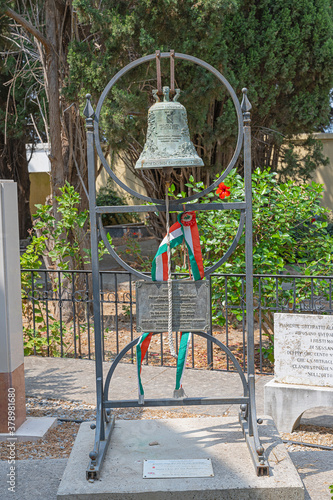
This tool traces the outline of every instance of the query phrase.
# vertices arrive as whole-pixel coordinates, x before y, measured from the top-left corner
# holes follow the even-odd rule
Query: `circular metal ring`
[[[228,91],[233,101],[236,110],[238,123],[238,138],[234,154],[228,166],[217,180],[198,194],[193,195],[189,197],[176,200],[172,203],[181,205],[190,201],[198,199],[207,194],[217,187],[226,177],[234,166],[239,156],[243,141],[242,113],[240,104],[233,88],[221,73],[212,66],[199,58],[180,53],[175,53],[174,57],[182,60],[189,61],[206,69],[219,79]],[[111,169],[102,151],[99,134],[99,119],[102,106],[107,95],[111,89],[120,78],[132,69],[144,63],[155,59],[155,54],[151,54],[138,59],[132,62],[119,71],[109,82],[105,88],[98,102],[95,114],[94,125],[94,130],[95,144],[97,152],[103,165],[113,180],[121,187],[130,194],[144,201],[159,204],[164,203],[165,200],[155,199],[141,194],[132,189],[120,180]],[[170,57],[170,52],[164,52],[160,54],[161,59]]]

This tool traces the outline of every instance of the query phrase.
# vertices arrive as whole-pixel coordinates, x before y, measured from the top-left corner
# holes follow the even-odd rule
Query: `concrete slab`
[[[25,358],[25,372],[26,394],[30,396],[39,396],[47,398],[73,400],[96,405],[95,361],[65,358],[47,358],[30,356]],[[184,379],[184,385],[186,392],[189,396],[200,396],[205,395],[231,397],[241,393],[240,377],[237,373],[204,370],[186,369]],[[170,397],[173,393],[175,378],[175,368],[143,366],[142,378],[146,393],[146,397]],[[110,398],[121,399],[131,399],[137,396],[137,380],[136,365],[127,363],[120,363],[116,369],[110,389]],[[322,406],[304,413],[300,423],[329,427],[333,427],[333,406],[329,408]],[[228,407],[220,406],[187,407],[186,410],[191,413],[215,416],[237,416],[239,411],[239,405],[232,405]],[[267,375],[256,375],[256,399],[257,415],[260,417],[265,414],[264,407],[264,385],[274,377]],[[104,362],[103,366],[104,378],[110,367],[110,362]],[[183,409],[178,407],[173,411],[180,411]]]
[[[5,441],[9,438],[10,439],[16,438],[16,442],[31,441],[37,441],[44,438],[45,434],[53,427],[57,424],[57,418],[51,417],[28,417],[25,421],[16,431],[14,435],[6,434],[0,434],[0,441]]]
[[[327,387],[311,386],[280,383],[273,380],[265,385],[264,393],[265,409],[265,414],[272,416],[277,428],[281,432],[291,432],[298,427],[301,421],[302,414],[307,410],[314,408],[321,408],[325,406],[329,407],[333,407],[333,387]],[[321,418],[322,425],[325,425],[325,421],[330,419]]]
[[[237,419],[228,417],[208,417],[204,418],[170,419],[130,421],[117,420],[111,439],[101,474],[100,480],[91,483],[86,480],[85,474],[88,463],[88,453],[93,449],[94,433],[88,423],[82,423],[57,494],[57,500],[200,500],[255,500],[299,500],[304,499],[304,491],[302,483],[279,436],[271,418],[266,418],[260,428],[260,434],[271,466],[270,477],[257,477]],[[210,458],[213,464],[214,478],[193,478],[143,479],[143,460],[174,459],[194,459]]]

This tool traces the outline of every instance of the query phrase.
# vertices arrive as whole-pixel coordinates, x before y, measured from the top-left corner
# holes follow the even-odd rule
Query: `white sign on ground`
[[[213,477],[214,475],[211,459],[180,459],[172,460],[144,460],[143,467],[143,478],[153,479],[160,478],[178,478]]]
[[[274,316],[274,346],[275,368],[275,381],[281,383],[333,387],[333,317],[328,315],[292,314],[276,313]]]

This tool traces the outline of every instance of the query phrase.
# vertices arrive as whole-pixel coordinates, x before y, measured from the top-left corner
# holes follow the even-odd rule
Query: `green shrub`
[[[294,270],[303,274],[320,274],[329,275],[333,274],[332,249],[333,238],[326,230],[329,211],[320,205],[323,189],[322,185],[314,183],[308,184],[296,184],[291,180],[283,184],[279,184],[276,179],[276,174],[266,170],[262,171],[258,169],[252,174],[253,198],[253,262],[255,274],[277,274],[285,270],[287,265],[292,266]],[[212,264],[223,255],[230,245],[237,231],[240,212],[224,210],[213,212],[201,212],[198,216],[198,222],[206,267]],[[243,233],[236,251],[218,271],[222,272],[245,273],[245,255],[244,250],[245,234]],[[244,200],[244,188],[243,179],[233,171],[225,180],[226,185],[230,186],[231,196],[225,199],[225,203]],[[221,200],[213,199],[215,203]]]
[[[36,205],[37,211],[35,215],[34,232],[30,243],[21,257],[21,268],[26,269],[36,269],[35,273],[25,272],[21,273],[22,289],[22,304],[24,323],[24,349],[25,355],[35,354],[46,355],[48,349],[51,355],[57,355],[62,348],[68,348],[66,343],[60,336],[60,329],[66,330],[64,322],[60,323],[57,304],[50,300],[49,305],[53,306],[54,311],[47,310],[45,303],[32,295],[31,290],[35,290],[37,298],[40,291],[44,293],[44,284],[38,271],[41,267],[43,257],[48,269],[63,269],[61,276],[62,296],[71,295],[71,276],[64,271],[72,269],[81,269],[90,262],[91,249],[84,246],[89,245],[88,229],[89,215],[88,210],[80,212],[78,208],[80,204],[80,196],[67,181],[65,186],[60,189],[61,195],[57,197],[58,207],[58,218],[54,217],[52,206],[48,204],[42,205]],[[53,292],[57,294],[59,290],[59,280],[57,272],[50,272],[49,277]],[[74,280],[74,289],[84,289],[84,274],[76,274]],[[62,306],[62,311],[73,315],[73,308],[69,301],[65,301]],[[107,252],[103,242],[99,242],[99,259]],[[84,315],[84,306],[78,301],[75,306],[77,315],[80,311]],[[49,332],[49,338],[47,338],[47,328]],[[107,235],[111,244],[111,237]]]
[[[96,204],[99,206],[123,206],[129,204],[123,199],[125,198],[120,197],[112,187],[112,181],[109,177],[106,186],[100,188],[96,198]],[[102,219],[103,225],[119,225],[129,223],[136,222],[140,220],[137,214],[133,213],[122,213],[118,214],[103,214]]]
[[[292,180],[280,185],[276,179],[276,174],[266,170],[261,171],[257,169],[252,175],[253,201],[253,265],[255,274],[278,274],[285,270],[287,265],[303,275],[312,274],[333,275],[332,247],[333,238],[327,228],[328,210],[320,205],[323,188],[321,184],[295,184]],[[197,218],[205,267],[209,267],[225,254],[232,242],[238,229],[240,216],[238,210],[198,211]],[[245,274],[245,254],[244,250],[245,236],[244,230],[234,254],[217,270],[222,273]],[[244,181],[233,169],[224,182],[230,187],[231,196],[224,199],[224,203],[244,201]],[[211,192],[209,197],[200,199],[201,203],[218,203],[222,201]],[[204,188],[203,183],[193,183],[186,184],[198,193]],[[182,193],[177,197],[182,197],[186,193]]]
[[[275,173],[257,169],[252,175],[253,199],[253,258],[254,274],[285,274],[287,269],[305,275],[333,275],[332,251],[333,247],[333,237],[327,230],[328,210],[320,205],[323,187],[313,182],[309,184],[297,184],[290,180],[283,184],[279,184]],[[197,219],[205,268],[214,264],[223,256],[230,246],[236,234],[239,224],[240,215],[238,210],[222,210],[218,211],[197,212]],[[213,309],[213,322],[221,326],[226,322],[223,312],[226,300],[224,277],[214,277],[212,301]],[[245,232],[243,231],[240,241],[235,251],[216,272],[234,274],[245,274]],[[224,182],[230,189],[230,197],[223,199],[224,203],[244,201],[244,180],[233,170]],[[245,300],[241,279],[231,276],[228,280],[228,306],[239,304]],[[265,296],[265,308],[275,307],[276,285],[275,279],[266,279],[260,293]],[[306,298],[311,285],[310,280],[301,280],[296,286],[296,300],[299,302]],[[285,303],[293,300],[293,290],[283,290],[279,283],[279,293]],[[266,355],[268,359],[273,360],[272,346],[274,333],[271,329],[266,331],[270,343]],[[204,187],[202,183],[195,183],[193,177],[187,185],[195,192],[200,192]],[[199,201],[217,203],[222,201],[212,193]],[[328,298],[329,284],[324,280],[319,280],[323,293]],[[236,308],[232,311],[236,320],[242,321],[242,310]],[[259,294],[258,281],[255,279],[254,290],[255,299]],[[185,271],[179,260],[178,271]],[[184,197],[185,193],[179,193],[177,197]],[[174,195],[174,189],[170,189],[170,194]]]

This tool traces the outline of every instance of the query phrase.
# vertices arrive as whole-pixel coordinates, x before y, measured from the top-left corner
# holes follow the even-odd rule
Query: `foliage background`
[[[159,49],[164,52],[172,49],[202,58],[221,71],[241,99],[241,89],[245,86],[249,88],[249,97],[252,103],[253,168],[269,166],[276,171],[279,165],[279,179],[285,180],[289,177],[308,179],[315,168],[328,162],[323,156],[321,144],[310,136],[312,132],[324,129],[330,122],[330,97],[333,81],[333,61],[332,14],[330,1],[299,0],[295,2],[288,0],[269,1],[265,0],[218,1],[202,0],[198,2],[169,0],[145,0],[134,2],[108,0],[100,7],[87,0],[76,0],[75,4],[81,24],[90,27],[90,37],[85,40],[71,43],[69,51],[69,76],[63,91],[68,100],[82,98],[87,91],[93,94],[95,102],[110,78],[120,69],[135,59]],[[187,108],[194,143],[206,166],[202,169],[175,169],[172,181],[183,191],[190,175],[208,185],[216,173],[226,167],[232,156],[237,136],[236,117],[231,100],[212,75],[192,64],[176,61],[176,85],[182,89],[181,101]],[[109,96],[101,121],[103,136],[135,175],[139,176],[150,196],[160,198],[164,196],[164,174],[160,171],[135,172],[134,167],[145,140],[147,109],[152,103],[151,90],[156,87],[155,63],[137,68],[123,78]],[[304,154],[300,154],[289,139],[299,133],[309,134],[303,142]],[[162,82],[169,84],[169,61],[162,61]],[[152,220],[156,232],[160,237],[164,230],[163,226]],[[236,167],[242,174],[242,157]]]
[[[328,126],[330,119],[330,97],[333,84],[333,38],[331,0],[200,0],[196,2],[189,0],[105,0],[101,2],[86,0],[31,2],[24,0],[0,0],[0,6],[4,12],[22,24],[15,12],[31,24],[23,28],[11,22],[9,29],[12,42],[19,36],[22,57],[34,79],[41,68],[43,76],[38,80],[48,99],[52,165],[51,180],[55,200],[66,180],[80,192],[82,211],[87,205],[84,188],[87,178],[83,121],[79,110],[83,108],[85,93],[92,93],[95,103],[109,79],[120,69],[135,59],[156,50],[184,52],[204,59],[222,72],[230,82],[239,97],[243,86],[249,87],[249,97],[252,103],[253,168],[269,166],[275,171],[279,165],[279,175],[284,181],[288,176],[306,179],[316,167],[325,163],[319,143],[310,136],[303,143],[307,153],[301,157],[289,139],[299,133],[311,134]],[[191,176],[207,185],[215,173],[222,170],[231,158],[236,139],[235,115],[230,100],[212,76],[198,67],[182,62],[176,62],[176,83],[183,91],[181,100],[189,111],[189,122],[195,144],[206,165],[204,169],[183,169],[174,171],[173,181],[182,191]],[[147,109],[151,103],[151,90],[156,87],[155,64],[139,67],[125,77],[113,91],[106,103],[101,121],[101,136],[132,171],[145,141]],[[136,172],[152,197],[164,197],[164,173],[159,171]],[[161,236],[164,231],[164,219],[154,222],[156,234]],[[162,61],[163,84],[168,83],[168,61]],[[28,83],[21,81],[28,101],[32,98]],[[9,54],[3,35],[3,59]],[[237,167],[242,174],[242,157]],[[56,200],[52,209],[57,214]],[[39,57],[40,67],[36,66]]]

